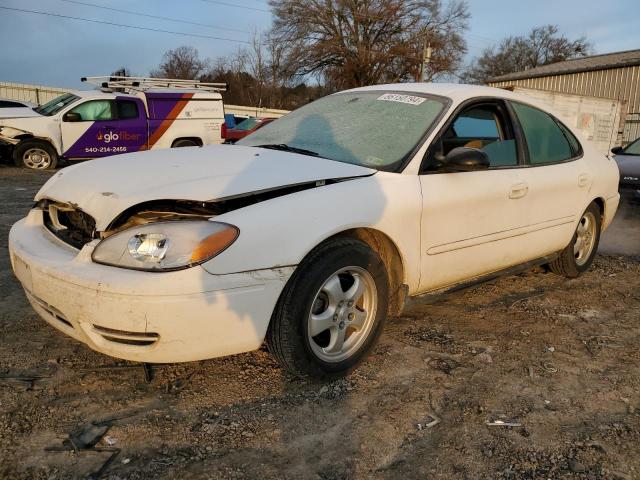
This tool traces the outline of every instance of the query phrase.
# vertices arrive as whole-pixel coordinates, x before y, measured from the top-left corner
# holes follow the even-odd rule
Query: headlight
[[[155,223],[134,227],[117,233],[101,241],[91,255],[94,262],[114,266],[139,270],[158,271],[174,270],[190,267],[204,262],[214,257],[226,249],[237,239],[239,232],[237,227],[224,223],[209,221],[174,221]]]

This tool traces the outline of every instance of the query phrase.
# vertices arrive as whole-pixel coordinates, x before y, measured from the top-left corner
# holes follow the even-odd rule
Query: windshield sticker
[[[415,96],[401,94],[387,93],[377,98],[377,100],[385,101],[389,101],[403,103],[413,105],[419,105],[423,103],[426,99],[426,98]]]

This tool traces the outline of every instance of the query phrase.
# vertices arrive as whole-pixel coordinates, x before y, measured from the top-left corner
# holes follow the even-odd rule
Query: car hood
[[[0,120],[6,118],[14,118],[37,117],[42,116],[30,108],[26,107],[16,107],[14,108],[4,108],[0,109]]]
[[[181,148],[119,155],[90,161],[61,170],[44,185],[36,196],[36,201],[46,198],[74,206],[95,217],[97,230],[104,230],[116,216],[129,207],[152,200],[179,200],[208,201],[231,198],[281,187],[318,181],[371,175],[377,171],[368,168],[310,156],[259,148],[227,145]]]

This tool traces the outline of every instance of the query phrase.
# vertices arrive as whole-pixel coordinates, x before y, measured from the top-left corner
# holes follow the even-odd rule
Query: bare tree
[[[461,78],[468,83],[486,83],[489,79],[517,71],[522,71],[539,66],[588,55],[591,51],[591,44],[583,37],[573,40],[569,39],[558,31],[558,27],[553,25],[548,25],[533,28],[527,36],[513,36],[505,38],[496,46],[485,49],[481,56],[473,60],[471,64],[463,74]]]
[[[135,74],[128,68],[124,66],[121,66],[121,67],[114,71],[109,75],[113,76],[135,76]]]
[[[406,81],[417,77],[421,62],[424,43],[430,43],[434,54],[426,72],[429,79],[455,71],[467,49],[462,33],[466,30],[469,14],[465,1],[452,0],[445,6],[438,0],[269,0],[274,14],[273,38],[286,49],[282,53],[291,68],[290,74],[303,77],[314,75],[324,80],[333,88],[345,88],[374,84],[387,81]]]
[[[208,60],[200,60],[197,48],[189,46],[182,46],[175,49],[167,51],[164,55],[158,69],[151,72],[151,77],[183,79],[198,79],[204,74],[208,67]]]

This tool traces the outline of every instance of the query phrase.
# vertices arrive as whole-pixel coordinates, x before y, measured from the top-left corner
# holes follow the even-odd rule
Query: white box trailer
[[[587,140],[595,144],[599,151],[607,155],[611,148],[619,144],[620,122],[623,115],[624,102],[614,99],[598,97],[592,97],[513,86],[507,89],[533,97],[555,111],[568,126],[576,128],[583,136]]]

